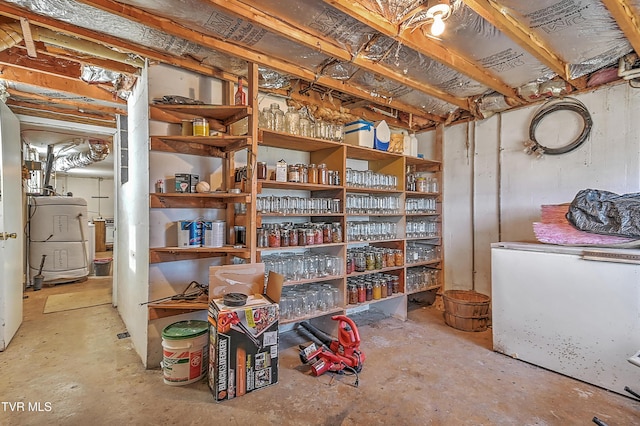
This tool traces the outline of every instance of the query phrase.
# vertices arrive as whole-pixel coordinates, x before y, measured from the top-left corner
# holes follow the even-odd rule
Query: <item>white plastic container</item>
[[[165,327],[162,333],[163,360],[161,365],[163,370],[164,383],[173,386],[184,385],[196,382],[205,376],[208,366],[208,345],[209,337],[207,321],[188,320],[175,323]]]
[[[388,149],[391,136],[390,130],[385,120],[380,121],[375,123],[374,132],[374,148],[378,150],[387,151]]]
[[[371,122],[363,120],[358,120],[356,121],[345,124],[344,129],[344,143],[352,145],[361,146],[370,148],[374,148],[374,124]]]

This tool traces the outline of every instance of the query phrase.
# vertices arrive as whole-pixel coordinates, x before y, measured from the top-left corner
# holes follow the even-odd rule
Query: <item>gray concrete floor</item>
[[[640,424],[640,403],[633,400],[493,352],[490,332],[468,333],[452,329],[444,324],[441,313],[432,308],[414,307],[406,322],[387,317],[368,322],[366,316],[360,318],[360,332],[367,357],[358,388],[352,387],[353,377],[326,375],[312,378],[300,363],[296,349],[281,344],[279,384],[222,403],[215,403],[204,381],[180,387],[164,385],[161,371],[144,369],[129,339],[117,337],[125,328],[115,309],[107,305],[47,314],[42,313],[47,295],[108,285],[108,278],[92,278],[84,283],[60,285],[37,292],[27,291],[23,324],[6,351],[0,354],[0,399],[6,403],[24,402],[26,411],[12,411],[7,403],[0,409],[0,425],[106,424],[169,425],[174,424],[379,425],[589,425],[594,415],[613,426]],[[40,411],[29,411],[28,403],[39,403]],[[285,335],[281,342],[292,340]]]

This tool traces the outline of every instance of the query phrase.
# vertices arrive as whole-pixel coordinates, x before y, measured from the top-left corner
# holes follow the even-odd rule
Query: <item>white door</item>
[[[21,170],[21,156],[20,125],[17,118],[4,103],[0,101],[0,351],[5,350],[21,323],[23,314],[23,271],[24,255],[23,196]]]

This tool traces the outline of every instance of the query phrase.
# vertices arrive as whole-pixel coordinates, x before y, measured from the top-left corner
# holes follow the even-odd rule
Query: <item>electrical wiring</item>
[[[565,154],[574,150],[583,144],[589,136],[592,128],[593,122],[589,112],[585,105],[577,99],[571,98],[562,98],[552,100],[541,106],[534,116],[530,124],[529,131],[529,140],[524,142],[526,154],[534,154],[540,157],[544,154],[553,155]],[[537,127],[542,120],[547,116],[558,111],[570,111],[579,115],[583,121],[583,126],[582,131],[578,137],[567,145],[556,148],[550,148],[543,145],[538,142],[535,135]]]

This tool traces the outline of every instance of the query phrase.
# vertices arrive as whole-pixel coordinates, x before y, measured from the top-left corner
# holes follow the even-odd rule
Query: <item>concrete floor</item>
[[[280,380],[277,385],[222,403],[215,403],[204,381],[186,386],[173,387],[163,384],[162,371],[144,369],[129,339],[117,337],[125,328],[115,309],[107,305],[47,314],[41,313],[48,295],[108,285],[110,278],[90,278],[86,283],[60,285],[37,292],[27,291],[23,324],[5,352],[0,354],[0,399],[4,402],[25,402],[25,411],[10,411],[13,405],[3,404],[0,419],[1,425],[32,425],[53,424],[86,425],[120,424],[153,425],[189,424],[363,425],[589,425],[594,415],[611,425],[640,424],[640,403],[633,400],[493,352],[490,332],[465,333],[444,325],[441,313],[432,308],[415,307],[405,323],[391,318],[369,321],[363,316],[359,329],[367,357],[358,388],[352,387],[353,377],[325,375],[318,378],[308,375],[299,360],[297,349],[280,347]],[[28,403],[39,403],[40,411],[29,411]]]

